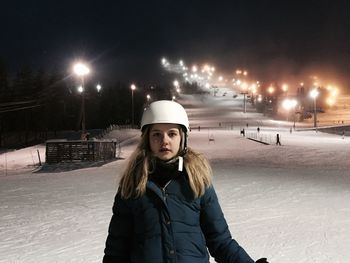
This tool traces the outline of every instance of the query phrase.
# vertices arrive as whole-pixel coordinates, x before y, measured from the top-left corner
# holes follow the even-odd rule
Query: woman
[[[141,123],[142,138],[139,144],[131,157],[128,165],[121,179],[113,208],[113,215],[110,223],[103,262],[150,263],[176,262],[181,263],[209,263],[208,249],[217,262],[226,263],[250,263],[254,262],[245,251],[231,236],[211,181],[211,168],[204,156],[187,147],[187,137],[189,129],[188,117],[183,107],[178,103],[171,101],[155,101],[144,112]],[[256,262],[267,262],[265,258]]]

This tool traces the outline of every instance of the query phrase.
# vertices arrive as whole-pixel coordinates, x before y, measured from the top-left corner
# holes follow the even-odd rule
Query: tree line
[[[13,76],[9,75],[5,64],[0,61],[0,147],[5,147],[29,145],[47,139],[47,133],[68,130],[77,131],[81,129],[82,95],[77,89],[79,84],[74,76],[68,76],[59,71],[50,73],[27,66],[20,68]],[[85,124],[87,129],[103,129],[112,124],[131,124],[131,111],[132,104],[130,84],[116,79],[113,83],[101,83],[102,88],[99,92],[92,82],[87,81],[84,85],[85,108],[86,118]],[[172,98],[171,86],[156,84],[151,85],[147,83],[136,83],[138,88],[134,93],[134,122],[138,124],[147,101],[146,95],[150,94],[152,100]],[[10,138],[16,134],[15,139]]]

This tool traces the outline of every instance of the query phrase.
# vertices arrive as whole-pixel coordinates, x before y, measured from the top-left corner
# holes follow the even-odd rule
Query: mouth
[[[171,152],[171,150],[167,148],[162,148],[159,150],[162,154],[163,153]]]

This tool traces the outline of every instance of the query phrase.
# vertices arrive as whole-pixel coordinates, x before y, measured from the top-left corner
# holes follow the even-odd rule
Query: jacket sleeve
[[[215,258],[216,262],[223,263],[254,263],[254,261],[247,253],[232,237],[225,219],[216,194],[214,189],[211,185],[211,187],[207,189],[204,195],[201,200],[201,225],[202,231],[205,237],[207,246],[211,255]]]
[[[110,222],[106,244],[104,252],[103,263],[114,263],[121,262],[130,263],[130,258],[131,250],[132,246],[133,220],[130,208],[127,205],[126,201],[121,198],[119,192],[115,198],[113,209],[113,214]]]

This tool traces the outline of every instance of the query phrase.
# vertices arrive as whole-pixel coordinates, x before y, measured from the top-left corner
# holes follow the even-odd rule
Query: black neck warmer
[[[178,171],[178,165],[179,161],[177,157],[169,161],[163,161],[157,158],[156,158],[152,160],[152,164],[153,168],[149,175],[150,180],[154,182],[160,186],[160,187],[164,187],[169,181],[178,177],[181,172]]]

